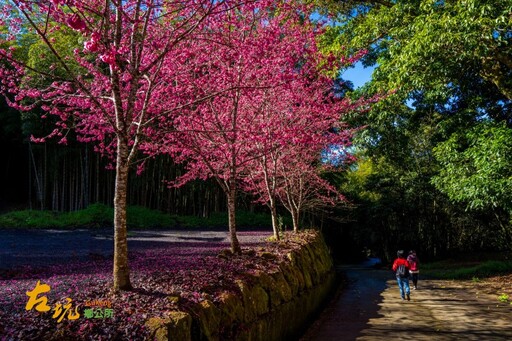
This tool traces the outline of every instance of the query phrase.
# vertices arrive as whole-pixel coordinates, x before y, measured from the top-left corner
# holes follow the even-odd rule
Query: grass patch
[[[50,211],[40,211],[25,210],[21,211],[16,211],[7,213],[0,216],[0,226],[5,227],[15,228],[26,227],[32,228],[41,227],[51,228],[58,227],[63,227],[62,223],[56,218],[56,214]]]
[[[114,212],[113,208],[106,206],[108,205],[97,203],[90,205],[86,208],[82,210],[62,213],[58,215],[57,219],[61,222],[63,227],[98,227],[113,226],[113,216]]]
[[[78,211],[58,213],[59,212],[33,210],[15,211],[0,215],[0,227],[15,228],[63,228],[100,227],[113,226],[114,209],[106,205],[97,203],[89,205],[87,208]],[[171,227],[177,224],[176,220],[171,216],[162,212],[145,208],[138,206],[129,206],[127,209],[127,217],[128,227],[133,228],[150,228]]]
[[[179,226],[188,228],[201,227],[206,227],[219,228],[228,226],[228,213],[216,213],[206,218],[194,216],[175,216]],[[245,211],[240,211],[236,213],[236,223],[238,227],[266,227],[271,226],[271,215],[264,213],[256,213]],[[285,219],[284,225],[291,226],[291,219]]]
[[[433,263],[422,264],[421,273],[429,277],[444,279],[471,279],[478,282],[480,278],[486,278],[498,275],[512,273],[512,261],[508,260],[490,260],[482,262],[464,262],[447,260]]]
[[[505,294],[501,294],[498,298],[499,301],[503,303],[508,303],[509,299],[509,295]]]
[[[82,210],[62,213],[49,211],[29,210],[15,211],[0,215],[0,227],[9,228],[63,228],[96,228],[113,226],[114,209],[105,204],[95,203]],[[187,228],[207,227],[214,228],[228,228],[228,213],[216,213],[207,218],[203,218],[195,216],[175,216],[138,206],[128,206],[127,211],[127,219],[128,227],[138,229],[182,227]],[[271,219],[270,214],[239,211],[236,217],[237,227],[266,227],[271,226]],[[291,219],[284,219],[284,225],[291,226]]]
[[[129,227],[144,228],[153,228],[172,227],[177,225],[176,219],[170,215],[157,210],[152,210],[139,206],[129,206],[127,210],[127,221]]]

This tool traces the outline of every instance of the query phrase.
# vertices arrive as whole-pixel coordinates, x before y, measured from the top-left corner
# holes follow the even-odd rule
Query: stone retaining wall
[[[261,272],[249,276],[237,282],[241,294],[224,292],[216,303],[206,300],[201,302],[190,312],[174,311],[166,318],[150,318],[146,324],[151,332],[151,340],[175,340],[179,341],[198,340],[259,340],[264,341],[293,339],[332,290],[335,282],[335,274],[331,257],[322,236],[318,232],[308,244],[288,254],[287,260],[280,263],[279,270],[271,273]]]

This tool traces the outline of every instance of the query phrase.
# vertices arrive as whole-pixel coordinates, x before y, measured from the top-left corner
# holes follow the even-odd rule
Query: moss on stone
[[[300,289],[300,279],[299,279],[296,271],[292,271],[294,270],[291,264],[287,263],[283,263],[280,267],[282,273],[290,288],[292,296],[293,296],[297,295]]]
[[[275,283],[275,288],[274,290],[278,295],[283,302],[291,301],[292,297],[292,291],[285,278],[282,272],[276,272],[271,274],[271,276],[273,279]]]
[[[255,321],[259,315],[266,314],[269,310],[269,297],[264,289],[260,285],[254,284],[249,284],[243,281],[236,281],[239,287],[242,295],[242,299],[244,308],[244,318],[245,322]]]
[[[179,295],[171,295],[167,297],[168,301],[172,304],[178,304],[181,298]]]
[[[215,306],[212,302],[208,300],[204,300],[198,304],[195,308],[195,315],[198,322],[201,333],[206,339],[211,340],[219,340],[219,335],[220,325],[222,318],[222,313],[220,309]]]
[[[168,341],[168,329],[169,319],[165,319],[155,317],[148,319],[145,323],[146,328],[149,330],[150,339],[158,341]]]
[[[194,308],[194,331],[192,334],[192,319],[190,315],[179,311],[166,318],[155,318],[148,320],[146,324],[151,332],[151,340],[189,340],[193,337],[199,340],[215,340],[234,339],[242,341],[256,341],[283,340],[297,337],[294,333],[307,321],[309,315],[316,310],[332,288],[335,277],[330,253],[320,233],[309,231],[307,236],[297,239],[301,244],[300,249],[292,251],[287,255],[287,259],[279,265],[280,271],[271,273],[261,272],[252,275],[244,274],[245,278],[236,281],[240,291],[240,295],[230,292],[225,292],[219,295],[215,304],[210,300],[203,301]],[[258,250],[257,255],[273,260],[276,259],[271,254],[263,256],[262,250]],[[222,258],[230,255],[221,253]],[[168,299],[173,302],[172,295]]]
[[[287,252],[286,256],[290,261],[293,266],[297,266],[297,253],[296,251],[292,251],[288,253]]]
[[[308,270],[310,274],[313,286],[319,283],[321,278],[321,274],[323,273],[323,265],[319,256],[318,256],[321,252],[318,247],[315,243],[304,246],[303,250],[306,256],[310,260],[308,261],[309,265]]]
[[[264,259],[271,260],[276,260],[277,258],[278,257],[274,254],[269,252],[263,252],[259,254],[260,257]]]
[[[192,318],[188,313],[180,311],[169,312],[168,317],[164,318],[155,317],[151,318],[146,321],[146,326],[150,332],[150,336],[149,339],[157,341],[187,341],[191,340],[191,330]]]
[[[244,321],[244,309],[242,300],[236,295],[232,293],[228,292],[222,292],[219,297],[219,308],[221,312],[221,325],[230,325],[235,323]]]
[[[311,289],[313,286],[313,282],[312,277],[307,267],[303,267],[300,269],[303,275],[304,279],[304,285],[305,289]]]
[[[291,270],[293,274],[294,278],[298,280],[299,284],[299,288],[298,292],[311,288],[312,284],[311,282],[311,278],[308,271],[308,265],[303,259],[303,254],[299,251],[294,251],[287,255],[290,260],[291,264]]]
[[[279,293],[276,289],[276,284],[273,278],[268,274],[264,272],[260,272],[255,275],[255,283],[263,288],[266,292],[269,298],[269,310],[271,310],[278,306],[282,303],[283,299],[279,294]]]
[[[333,265],[329,250],[322,237],[323,236],[319,236],[315,242],[311,244],[309,249],[311,257],[314,257],[317,261],[317,267],[320,274],[330,271],[332,269]]]

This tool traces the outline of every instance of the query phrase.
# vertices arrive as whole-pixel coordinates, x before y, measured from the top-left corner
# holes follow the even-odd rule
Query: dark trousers
[[[413,284],[414,287],[417,287],[418,277],[419,277],[419,273],[413,273],[412,272],[411,277]]]

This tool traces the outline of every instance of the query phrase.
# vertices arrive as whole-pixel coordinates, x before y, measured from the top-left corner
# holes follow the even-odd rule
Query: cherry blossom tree
[[[12,46],[0,50],[0,56],[5,61],[0,70],[1,92],[5,94],[11,106],[24,111],[40,108],[46,113],[56,116],[59,120],[54,131],[46,137],[32,137],[34,141],[41,142],[50,137],[58,137],[65,144],[69,130],[74,129],[80,142],[96,142],[96,150],[112,158],[116,173],[114,207],[114,240],[113,291],[130,289],[126,220],[128,169],[137,159],[139,152],[146,142],[155,138],[160,124],[170,119],[185,106],[200,102],[199,98],[187,97],[187,73],[182,70],[188,57],[184,43],[198,33],[206,19],[215,12],[222,2],[203,0],[133,0],[121,1],[99,0],[52,0],[32,1],[12,0],[2,4],[0,10],[1,37],[0,46]],[[48,68],[38,68],[17,57],[15,41],[28,31],[44,43],[47,52],[55,62]],[[79,33],[73,54],[64,54],[56,45],[57,32],[70,30]],[[230,6],[224,1],[223,10]]]
[[[311,85],[306,88],[294,89],[287,98],[288,108],[279,115],[274,114],[271,120],[272,124],[268,126],[272,131],[266,134],[266,139],[261,139],[257,144],[260,156],[255,159],[244,182],[244,189],[256,196],[258,201],[266,204],[271,212],[274,237],[279,240],[277,205],[279,200],[292,215],[294,230],[297,231],[300,213],[303,209],[335,204],[345,199],[333,186],[319,176],[319,171],[330,168],[330,162],[348,164],[352,159],[351,155],[345,152],[338,155],[330,155],[328,160],[321,161],[322,155],[331,149],[346,150],[351,143],[352,129],[348,129],[341,121],[342,115],[346,113],[351,106],[347,100],[337,100],[326,95],[330,82],[326,80],[315,85],[323,85],[314,91]]]
[[[266,97],[263,117],[266,124],[261,124],[258,137],[254,143],[258,157],[254,159],[247,172],[247,176],[244,181],[244,189],[256,195],[258,201],[266,204],[271,212],[274,237],[279,240],[277,212],[278,193],[285,184],[287,167],[282,163],[289,162],[291,168],[295,162],[291,156],[295,157],[300,153],[312,155],[318,160],[322,150],[335,143],[343,143],[343,146],[351,142],[347,135],[349,131],[342,128],[340,120],[348,101],[336,99],[329,94],[332,87],[332,81],[326,77],[321,75],[317,67],[307,67],[303,64],[295,78],[279,88],[266,91]],[[337,133],[329,133],[335,129]]]
[[[278,168],[278,173],[282,180],[282,186],[278,188],[277,195],[281,203],[290,213],[292,217],[293,227],[294,232],[298,232],[299,228],[301,213],[307,210],[317,210],[326,206],[334,206],[345,201],[344,196],[333,186],[327,181],[321,177],[321,172],[331,168],[328,166],[318,164],[318,155],[304,154],[304,149],[292,158],[283,159]]]
[[[274,191],[282,205],[289,211],[292,217],[294,231],[298,232],[301,213],[307,210],[317,210],[327,206],[334,206],[347,200],[337,189],[321,176],[323,173],[341,171],[355,161],[355,157],[350,151],[353,134],[364,127],[350,127],[343,120],[343,116],[349,113],[354,114],[362,114],[368,111],[372,104],[380,100],[384,95],[378,94],[369,98],[362,97],[356,100],[344,99],[340,100],[334,93],[330,92],[315,92],[308,92],[310,101],[305,101],[297,108],[302,111],[301,119],[295,126],[305,128],[298,134],[303,138],[292,140],[292,143],[283,144],[276,150],[280,150],[273,159],[273,172],[271,176],[275,178],[276,185]],[[265,166],[260,161],[260,168]]]
[[[343,116],[349,113],[363,112],[369,109],[369,105],[379,98],[350,100],[336,94],[334,81],[329,77],[333,71],[354,63],[365,53],[362,51],[347,59],[336,60],[332,55],[325,55],[315,49],[315,35],[309,43],[308,57],[295,66],[294,75],[285,84],[265,90],[260,125],[253,142],[256,157],[252,161],[246,172],[243,184],[245,190],[255,195],[258,201],[267,205],[271,212],[274,237],[279,240],[277,206],[280,200],[292,215],[295,230],[297,230],[300,213],[302,209],[331,205],[344,200],[334,187],[317,175],[323,169],[328,168],[330,163],[347,164],[353,159],[347,151],[350,145],[353,132],[343,121]],[[320,163],[321,158],[325,157],[328,152],[328,162]]]
[[[177,161],[185,163],[189,172],[175,183],[180,185],[192,179],[214,177],[226,193],[228,210],[231,247],[233,252],[241,252],[236,233],[236,194],[251,162],[263,151],[257,145],[269,133],[266,128],[273,120],[267,109],[269,100],[286,102],[287,98],[269,97],[270,92],[279,93],[278,89],[301,77],[298,71],[300,65],[306,62],[316,48],[314,37],[320,32],[309,20],[304,8],[297,7],[294,2],[282,0],[248,3],[239,7],[234,12],[225,12],[219,16],[209,18],[209,38],[194,57],[204,59],[195,63],[202,66],[195,72],[203,75],[194,90],[200,94],[217,93],[222,89],[232,89],[200,104],[173,122],[172,131],[168,135],[167,151],[175,156]]]

